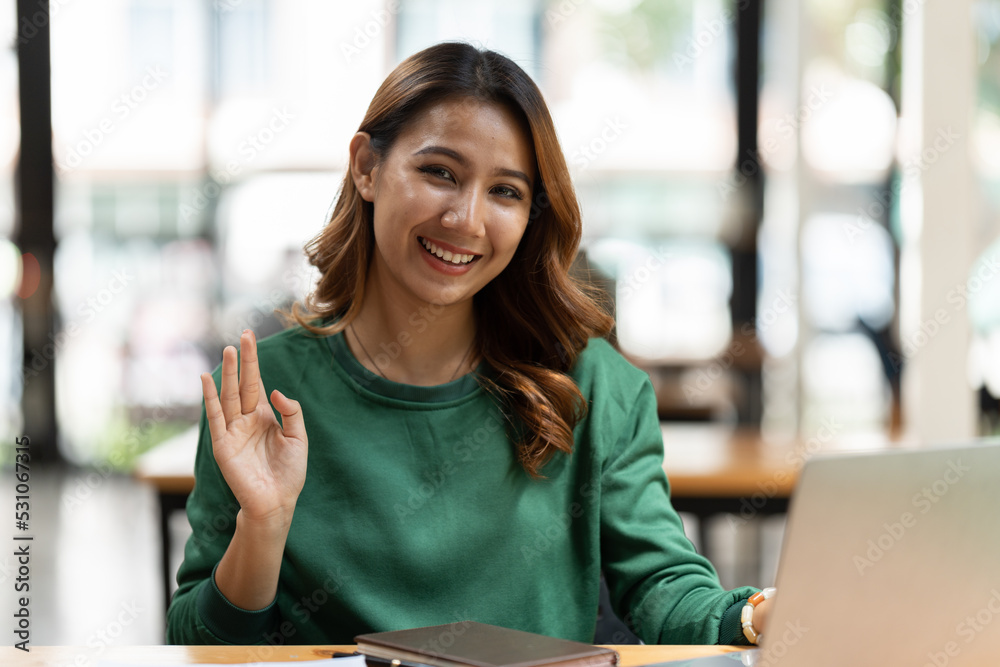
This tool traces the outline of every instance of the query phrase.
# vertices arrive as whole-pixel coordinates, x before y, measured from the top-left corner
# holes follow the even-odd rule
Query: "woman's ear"
[[[354,183],[361,197],[366,201],[373,202],[375,191],[375,176],[377,160],[371,146],[371,136],[365,132],[358,132],[352,138],[349,149],[350,159],[349,166]]]

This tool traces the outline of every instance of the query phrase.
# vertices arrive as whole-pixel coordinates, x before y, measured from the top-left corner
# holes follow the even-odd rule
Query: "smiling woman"
[[[710,563],[694,551],[672,506],[662,465],[663,445],[652,383],[605,341],[613,320],[569,271],[581,237],[580,211],[551,119],[537,87],[515,63],[500,54],[450,42],[421,51],[400,64],[380,87],[349,147],[350,163],[329,222],[306,250],[321,276],[312,294],[286,314],[293,326],[260,342],[247,330],[237,350],[226,347],[220,369],[202,376],[204,399],[194,490],[186,506],[192,530],[168,615],[168,641],[182,643],[349,643],[360,633],[472,620],[582,641],[593,640],[602,571],[617,611],[646,643],[745,643],[763,629],[770,602],[744,608],[754,589],[723,590]],[[747,634],[741,628],[741,611],[749,617]]]
[[[551,118],[537,85],[514,63],[502,55],[455,42],[424,50],[401,63],[379,88],[350,146],[350,165],[329,225],[308,247],[310,259],[323,276],[303,309],[293,308],[292,318],[305,329],[325,336],[348,328],[346,343],[363,365],[387,379],[411,385],[434,386],[474,369],[482,359],[497,377],[479,376],[478,381],[503,400],[525,429],[517,455],[532,475],[557,451],[572,451],[572,427],[583,407],[583,397],[565,374],[590,338],[607,336],[614,321],[595,301],[591,289],[568,276],[582,233],[579,207]],[[364,350],[383,350],[401,331],[411,334],[392,359],[372,357]],[[430,304],[440,309],[425,331],[413,332],[412,315]],[[455,255],[474,255],[469,263],[454,264]]]

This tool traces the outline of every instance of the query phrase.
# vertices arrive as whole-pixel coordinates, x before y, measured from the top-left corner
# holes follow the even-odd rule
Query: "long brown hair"
[[[407,58],[391,72],[375,94],[358,131],[368,133],[377,159],[385,158],[402,130],[424,109],[447,99],[474,100],[504,105],[524,121],[533,141],[538,177],[528,225],[509,265],[473,297],[477,323],[476,350],[489,367],[491,377],[476,376],[481,385],[500,401],[508,420],[508,432],[523,468],[534,478],[556,451],[572,452],[573,428],[586,413],[586,402],[568,372],[591,337],[607,337],[614,320],[599,303],[598,291],[569,274],[581,237],[581,215],[568,170],[548,109],[537,86],[517,64],[501,54],[462,43],[448,42],[432,46]],[[304,247],[310,262],[321,274],[313,293],[281,315],[317,335],[331,335],[344,329],[359,314],[369,262],[374,252],[373,207],[360,196],[349,170],[345,175],[328,225]],[[336,321],[320,327],[315,320]]]

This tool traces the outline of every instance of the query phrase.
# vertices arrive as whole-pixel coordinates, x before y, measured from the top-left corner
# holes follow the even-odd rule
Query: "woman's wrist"
[[[283,543],[289,531],[294,513],[295,505],[291,507],[279,510],[265,517],[251,517],[241,508],[237,514],[236,521],[236,528],[251,535],[255,538],[267,542],[279,538]]]
[[[776,589],[770,586],[755,594],[749,598],[741,613],[741,624],[744,635],[749,642],[754,645],[759,644],[767,624],[767,619],[770,609],[769,600],[775,595]]]
[[[271,517],[267,520],[254,520],[245,516],[241,510],[237,515],[235,533],[215,573],[215,583],[222,595],[233,605],[246,610],[263,609],[271,603],[276,595],[281,564],[291,521],[289,514],[287,521],[280,517]]]

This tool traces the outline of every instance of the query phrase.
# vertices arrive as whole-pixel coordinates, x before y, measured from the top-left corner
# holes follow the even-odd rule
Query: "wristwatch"
[[[768,587],[752,595],[747,601],[741,612],[741,624],[744,635],[752,645],[758,645],[762,637],[762,633],[758,632],[753,624],[753,614],[755,607],[765,600],[773,597],[776,592],[776,588],[772,587]]]

